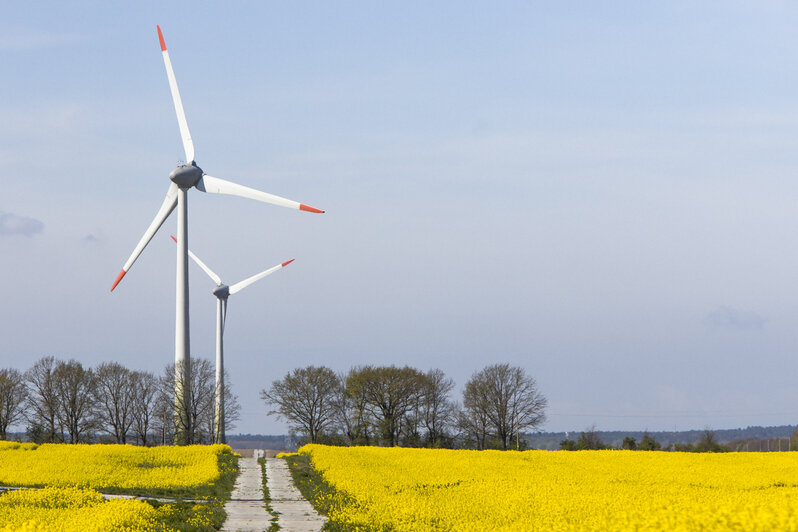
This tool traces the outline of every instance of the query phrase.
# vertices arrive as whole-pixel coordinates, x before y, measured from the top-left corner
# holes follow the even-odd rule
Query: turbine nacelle
[[[222,284],[216,287],[213,291],[213,295],[220,299],[227,299],[230,293],[230,286]]]
[[[171,181],[180,187],[187,189],[196,186],[204,174],[201,168],[199,168],[192,160],[192,164],[180,165],[171,172],[169,177]]]

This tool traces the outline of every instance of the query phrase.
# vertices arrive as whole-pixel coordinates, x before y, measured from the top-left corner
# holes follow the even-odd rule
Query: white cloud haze
[[[30,237],[42,232],[44,228],[44,224],[39,220],[29,217],[23,216],[8,212],[0,212],[0,236],[10,236],[17,235]]]

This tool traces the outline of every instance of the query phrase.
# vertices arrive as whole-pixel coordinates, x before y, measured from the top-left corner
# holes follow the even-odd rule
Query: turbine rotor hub
[[[193,161],[191,164],[181,165],[174,169],[170,174],[170,180],[181,187],[188,188],[195,186],[203,176],[203,172]]]
[[[229,285],[221,284],[214,289],[213,294],[218,298],[227,299],[229,295]]]

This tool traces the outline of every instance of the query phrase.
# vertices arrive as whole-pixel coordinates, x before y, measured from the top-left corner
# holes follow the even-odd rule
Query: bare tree
[[[536,381],[521,368],[511,368],[510,388],[511,390],[509,436],[516,438],[516,450],[520,447],[519,442],[521,431],[534,429],[542,425],[546,419],[545,410],[547,406],[547,398],[538,390]]]
[[[333,423],[335,412],[335,399],[340,393],[340,382],[334,372],[326,367],[309,366],[289,372],[282,380],[274,381],[268,390],[261,390],[261,397],[266,403],[277,407],[269,412],[285,419],[300,431],[308,435],[312,443],[316,443],[320,434]]]
[[[449,395],[454,387],[454,380],[445,376],[444,372],[439,369],[433,369],[423,374],[421,381],[420,414],[427,432],[426,437],[428,445],[439,446],[447,428],[454,422],[454,405],[449,399]]]
[[[93,372],[89,369],[85,369],[80,363],[74,360],[67,362],[57,362],[52,374],[54,388],[58,402],[61,421],[69,437],[69,443],[79,443],[86,437],[91,429],[95,427],[96,421],[93,401],[95,384]]]
[[[127,436],[134,422],[133,409],[135,395],[133,373],[123,366],[115,362],[104,362],[99,365],[95,372],[96,385],[94,389],[99,423],[100,428],[113,436],[116,442],[123,444],[127,442]]]
[[[333,417],[335,423],[350,445],[369,445],[371,441],[371,417],[366,408],[366,403],[364,395],[353,395],[346,390],[346,382],[348,375],[341,374],[337,376],[339,384],[338,390],[333,399]],[[349,373],[349,376],[356,370],[352,369]]]
[[[133,427],[137,443],[146,446],[148,445],[150,431],[153,426],[153,419],[155,416],[155,406],[159,391],[157,378],[153,373],[136,371],[131,373],[132,389],[133,394],[131,411],[133,422]]]
[[[238,396],[232,392],[232,388],[229,381],[229,377],[225,371],[224,388],[224,410],[225,434],[226,434],[236,427],[236,422],[240,420],[241,414],[241,406],[238,400]]]
[[[22,418],[23,414],[23,408],[26,394],[25,381],[22,373],[15,369],[2,369],[0,372],[0,439],[5,440],[9,426],[14,424]]]
[[[240,412],[241,408],[237,396],[233,393],[228,372],[224,370],[222,391],[224,396],[224,413],[223,417],[224,421],[224,434],[226,434],[235,427],[235,422],[240,419]],[[216,433],[216,419],[215,408],[213,405],[208,410],[203,420],[206,431],[210,436],[210,441],[212,442]],[[215,381],[214,379],[212,394],[215,402]]]
[[[418,392],[405,413],[397,422],[397,441],[399,445],[411,447],[419,447],[423,444],[421,432],[421,428],[423,424],[423,420],[421,400],[423,393],[423,379],[420,379],[418,386]]]
[[[153,431],[158,435],[158,439],[162,445],[166,445],[174,443],[174,435],[175,423],[173,394],[174,390],[174,384],[173,375],[171,380],[165,386],[163,381],[169,378],[165,376],[158,379],[158,390],[155,395],[155,402],[153,406]]]
[[[187,444],[209,442],[213,437],[213,433],[208,434],[204,431],[207,427],[203,424],[197,425],[208,416],[213,416],[213,404],[215,392],[215,367],[210,361],[203,359],[193,359],[189,365],[189,371],[179,371],[178,373],[189,385],[190,395],[178,394],[175,400],[174,406],[177,413],[174,418],[174,429],[173,434],[181,434],[184,440],[178,443]],[[164,378],[160,380],[162,384],[162,393],[167,396],[173,394],[175,379],[175,365],[170,365],[166,367]]]
[[[206,359],[192,360],[191,369],[191,384],[188,409],[191,417],[191,429],[192,437],[189,443],[212,443],[214,435],[211,425],[207,431],[202,430],[201,420],[214,417],[215,385],[215,365]]]
[[[33,433],[41,433],[36,436],[36,441],[49,442],[63,441],[63,434],[60,423],[58,395],[54,383],[53,374],[56,364],[56,359],[51,356],[40,358],[25,374],[26,385],[28,394],[27,399],[26,416],[30,425],[29,431]]]
[[[510,441],[524,429],[534,428],[542,424],[545,419],[546,398],[538,391],[535,380],[526,374],[522,368],[513,367],[508,364],[495,364],[475,373],[466,385],[464,396],[465,420],[474,420],[485,419],[504,449],[506,450]]]
[[[414,407],[419,397],[420,371],[406,366],[400,369],[394,366],[384,367],[366,366],[354,369],[347,378],[346,391],[351,397],[362,399],[368,412],[378,421],[382,428],[384,442],[391,447],[398,444],[402,420]]]
[[[478,450],[482,450],[486,448],[489,424],[488,417],[485,410],[467,401],[467,405],[462,408],[457,407],[456,419],[457,427],[463,434],[467,440],[472,440]],[[468,386],[467,384],[465,394],[468,395]]]

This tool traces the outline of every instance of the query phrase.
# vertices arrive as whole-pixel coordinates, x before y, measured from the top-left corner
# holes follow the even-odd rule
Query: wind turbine
[[[193,141],[187,123],[176,80],[161,29],[157,26],[158,35],[185,153],[186,163],[175,168],[169,175],[171,181],[165,198],[155,217],[138,243],[111,287],[111,292],[117,286],[172,211],[178,207],[177,231],[176,335],[175,340],[175,399],[176,443],[190,443],[193,432],[190,416],[183,417],[183,412],[190,396],[190,379],[183,379],[183,373],[190,374],[188,283],[188,238],[187,191],[193,187],[203,192],[239,196],[294,209],[316,213],[325,212],[313,207],[208,175],[196,164]]]
[[[223,337],[227,311],[227,302],[229,295],[233,295],[257,281],[281,269],[295,260],[293,259],[284,262],[229,286],[223,283],[219,275],[212,270],[190,250],[188,250],[189,256],[217,285],[213,292],[217,299],[216,351],[215,400],[215,426],[214,443],[226,443],[226,437],[225,433],[224,382]],[[177,239],[172,235],[173,240],[177,243]]]

